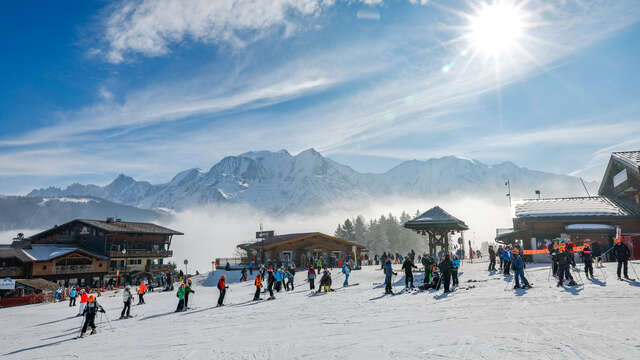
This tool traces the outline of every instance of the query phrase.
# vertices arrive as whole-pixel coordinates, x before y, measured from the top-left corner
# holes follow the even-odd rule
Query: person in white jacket
[[[123,296],[124,307],[121,313],[120,319],[121,319],[125,318],[125,312],[126,314],[126,319],[127,318],[131,317],[130,313],[131,305],[133,300],[133,296],[131,292],[130,287],[128,284],[124,289]]]

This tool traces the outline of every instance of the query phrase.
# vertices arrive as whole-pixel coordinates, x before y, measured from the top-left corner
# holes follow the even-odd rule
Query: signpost
[[[187,276],[188,272],[187,269],[188,261],[187,259],[184,260],[185,270],[185,281]]]

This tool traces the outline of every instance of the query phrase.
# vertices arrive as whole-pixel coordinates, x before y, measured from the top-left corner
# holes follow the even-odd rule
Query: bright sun
[[[498,0],[490,4],[485,3],[478,8],[475,14],[469,16],[470,22],[468,28],[469,32],[466,37],[475,51],[489,57],[497,57],[510,54],[518,45],[521,39],[524,34],[525,28],[524,14],[521,8],[516,7],[513,2]]]

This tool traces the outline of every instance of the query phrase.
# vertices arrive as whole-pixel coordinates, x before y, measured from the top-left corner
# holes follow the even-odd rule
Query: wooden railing
[[[15,278],[24,276],[24,269],[21,267],[3,267],[5,268],[0,268],[0,278],[11,277]]]
[[[145,268],[147,272],[155,273],[159,272],[163,272],[163,273],[172,271],[173,270],[173,266],[172,265],[164,264],[150,264],[145,266]]]
[[[160,258],[171,257],[173,256],[173,250],[156,250],[134,249],[127,249],[126,254],[124,254],[120,251],[110,251],[110,256],[112,259],[117,258],[142,257],[156,257]]]
[[[56,266],[56,274],[72,274],[85,273],[89,273],[93,272],[93,266],[91,265],[65,265],[63,266]]]

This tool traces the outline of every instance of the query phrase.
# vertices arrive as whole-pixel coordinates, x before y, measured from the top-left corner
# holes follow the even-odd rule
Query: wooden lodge
[[[25,278],[41,278],[53,281],[84,283],[103,282],[105,278],[114,278],[118,275],[128,281],[133,276],[151,276],[155,273],[170,271],[171,267],[163,262],[174,254],[169,249],[174,235],[183,235],[180,232],[150,223],[128,222],[110,218],[104,221],[96,220],[77,219],[52,228],[27,238],[16,241],[10,246],[0,247],[0,277]]]
[[[529,253],[534,261],[550,261],[545,250],[549,243],[555,239],[570,241],[579,247],[590,242],[593,252],[596,256],[613,246],[615,241],[624,241],[632,252],[632,258],[640,260],[640,150],[632,152],[616,152],[612,154],[599,189],[598,196],[557,198],[527,199],[519,202],[515,205],[515,216],[513,220],[513,228],[497,232],[496,241],[505,244],[519,244]]]
[[[297,266],[304,267],[316,263],[318,259],[322,258],[323,263],[332,266],[336,266],[346,259],[359,258],[362,251],[366,249],[363,245],[357,244],[343,239],[317,232],[287,234],[281,235],[274,235],[271,231],[256,233],[257,241],[238,245],[240,249],[246,251],[248,261],[266,264],[294,261]]]

